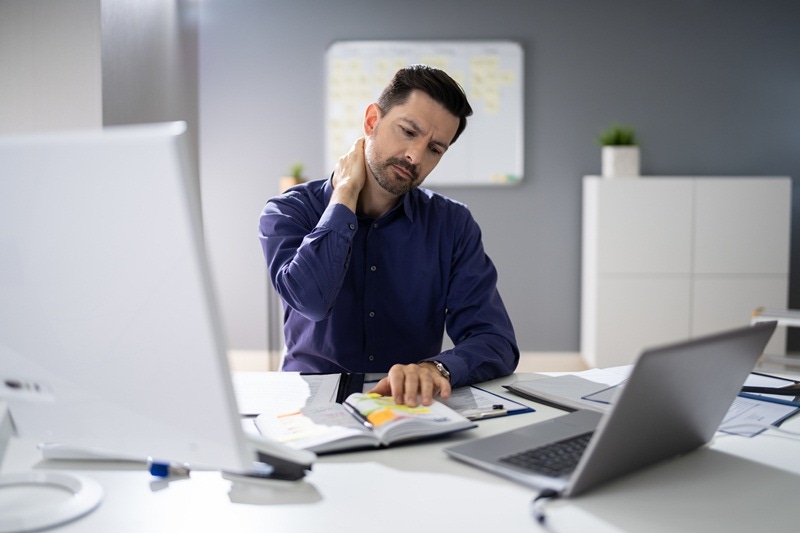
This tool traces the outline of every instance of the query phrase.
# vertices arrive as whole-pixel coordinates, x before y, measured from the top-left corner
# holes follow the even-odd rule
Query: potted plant
[[[292,165],[290,170],[290,174],[280,178],[280,192],[283,192],[293,186],[297,185],[306,181],[305,177],[303,175],[304,165],[298,162]]]
[[[613,125],[599,136],[598,140],[602,148],[602,176],[608,178],[629,177],[638,177],[640,173],[640,162],[638,142],[633,128],[619,125]]]

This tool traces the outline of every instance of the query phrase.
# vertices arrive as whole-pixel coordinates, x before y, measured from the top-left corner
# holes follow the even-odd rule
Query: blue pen
[[[151,475],[162,478],[173,477],[178,477],[189,476],[190,470],[187,465],[181,465],[174,463],[170,463],[155,461],[149,458],[148,463],[148,469]]]
[[[741,397],[746,398],[778,404],[789,406],[792,406],[800,408],[800,402],[788,400],[755,394],[740,392],[738,395]]]

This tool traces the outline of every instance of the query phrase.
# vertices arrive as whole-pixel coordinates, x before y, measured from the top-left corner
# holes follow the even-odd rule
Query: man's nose
[[[408,147],[406,151],[406,158],[410,163],[416,164],[420,162],[424,153],[426,149],[426,144],[423,142],[412,142]]]

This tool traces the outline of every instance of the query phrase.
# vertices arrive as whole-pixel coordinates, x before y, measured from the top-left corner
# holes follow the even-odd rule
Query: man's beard
[[[418,186],[421,181],[418,170],[416,166],[404,160],[395,158],[390,158],[375,165],[370,164],[370,169],[377,182],[383,189],[391,194],[398,196],[402,195],[412,190]],[[396,171],[390,168],[393,166],[398,166],[406,170],[410,175],[412,179],[408,180],[396,176]]]

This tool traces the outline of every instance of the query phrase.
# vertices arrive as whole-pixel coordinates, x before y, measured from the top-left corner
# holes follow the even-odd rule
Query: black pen
[[[782,381],[789,384],[781,387],[771,387],[762,385],[758,386],[752,385],[753,386],[744,385],[740,391],[746,393],[785,395],[790,396],[794,395],[796,396],[800,395],[800,382],[794,380],[789,378],[781,377],[754,371],[751,375],[772,379],[770,380]]]
[[[744,386],[742,387],[741,392],[761,394],[783,395],[788,396],[796,396],[800,395],[800,384],[796,383],[792,383],[794,384],[783,387]]]

